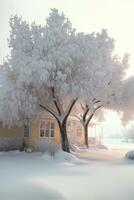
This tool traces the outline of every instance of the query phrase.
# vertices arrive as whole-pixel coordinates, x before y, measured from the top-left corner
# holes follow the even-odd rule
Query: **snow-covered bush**
[[[4,139],[0,139],[0,151],[5,151],[14,150],[18,150],[22,149],[23,142],[22,139],[16,138],[10,138],[12,139],[6,138],[2,138]]]
[[[78,138],[79,137],[74,136],[73,134],[69,134],[68,139],[69,137],[69,143],[71,151],[78,151],[82,149],[84,150],[88,148],[84,145],[86,144],[81,144],[81,143]]]
[[[43,153],[47,153],[52,156],[54,156],[56,152],[60,149],[60,146],[51,141],[52,140],[46,139],[39,139],[37,142],[36,147],[38,152],[39,151]]]
[[[32,148],[28,148],[26,147],[25,146],[24,151],[28,153],[32,153],[33,149]]]
[[[130,150],[132,151],[128,151],[125,156],[127,159],[134,160],[134,150]]]

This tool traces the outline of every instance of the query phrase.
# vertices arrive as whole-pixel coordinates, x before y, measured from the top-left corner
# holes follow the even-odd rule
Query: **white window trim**
[[[39,126],[38,131],[40,140],[41,138],[44,139],[51,139],[51,140],[55,139],[55,122],[53,120],[49,119],[43,119],[45,120],[41,119],[43,120],[39,120]],[[54,123],[54,137],[49,137],[51,136],[47,137],[45,136],[41,137],[40,134],[40,126],[41,122],[47,122]]]

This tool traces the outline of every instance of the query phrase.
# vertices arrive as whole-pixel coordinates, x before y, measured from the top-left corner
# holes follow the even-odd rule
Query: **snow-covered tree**
[[[66,129],[66,125],[68,117],[78,99],[86,104],[86,109],[90,109],[92,115],[101,106],[108,102],[109,95],[113,96],[112,92],[115,90],[119,81],[113,78],[113,74],[117,74],[117,69],[121,70],[122,63],[116,57],[112,55],[113,51],[113,40],[109,38],[105,30],[98,34],[92,33],[93,34],[76,33],[70,22],[64,15],[59,13],[57,9],[52,9],[49,16],[46,20],[46,24],[43,26],[37,25],[33,23],[30,25],[19,17],[15,16],[10,18],[10,25],[11,29],[9,43],[11,53],[7,61],[3,64],[5,68],[5,82],[2,88],[2,99],[0,106],[2,107],[0,117],[5,123],[13,124],[16,123],[34,118],[41,108],[49,112],[57,121],[61,136],[62,149],[65,151],[70,152]],[[90,121],[88,116],[86,116],[85,120]],[[98,108],[98,103],[100,104]]]
[[[123,84],[120,94],[120,96],[118,101],[119,102],[114,105],[114,110],[119,111],[117,112],[121,113],[121,119],[124,125],[126,125],[126,124],[134,119],[134,76],[132,76],[124,80]]]
[[[39,106],[50,113],[51,113],[58,123],[61,135],[62,150],[70,152],[66,130],[66,125],[67,119],[77,99],[82,95],[84,90],[87,61],[86,57],[79,45],[77,36],[68,19],[63,14],[59,14],[57,10],[53,9],[46,21],[45,26],[39,26],[34,23],[30,26],[27,22],[16,16],[10,18],[10,24],[11,30],[9,44],[11,51],[8,61],[4,64],[7,70],[7,86],[4,90],[3,101],[4,102],[2,116],[4,123],[14,123],[34,117],[39,110]]]
[[[94,35],[95,40],[92,39],[90,42],[86,42],[88,41],[82,39],[83,36],[80,37],[85,43],[80,42],[80,45],[83,45],[83,50],[85,47],[87,54],[89,62],[87,73],[88,73],[87,85],[86,89],[86,93],[81,100],[81,111],[79,115],[78,116],[83,126],[85,135],[85,143],[88,148],[88,127],[91,120],[94,116],[96,113],[98,109],[113,109],[116,104],[120,102],[120,97],[122,89],[122,85],[125,77],[125,72],[128,67],[128,55],[124,55],[123,59],[122,60],[117,57],[118,56],[114,54],[114,40],[108,36],[107,32],[106,30],[102,30],[102,32]],[[90,45],[91,48],[87,47]]]

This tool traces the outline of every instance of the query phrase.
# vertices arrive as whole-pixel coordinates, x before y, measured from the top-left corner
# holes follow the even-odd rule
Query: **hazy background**
[[[17,14],[25,19],[30,22],[34,21],[39,24],[45,23],[45,19],[48,15],[51,8],[57,8],[65,14],[70,20],[75,28],[79,31],[88,32],[99,31],[103,28],[109,29],[108,30],[109,35],[115,39],[116,52],[121,56],[126,52],[130,54],[130,68],[128,71],[127,76],[134,75],[134,22],[134,0],[0,0],[0,64],[3,59],[8,53],[7,37],[9,37],[9,19],[11,15]],[[111,134],[120,133],[123,127],[119,118],[115,113],[111,112],[107,112],[105,122],[103,122],[103,128],[105,136]]]

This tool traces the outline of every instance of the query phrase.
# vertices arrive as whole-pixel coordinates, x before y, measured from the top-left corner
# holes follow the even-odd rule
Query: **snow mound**
[[[22,152],[19,150],[15,150],[13,151],[7,151],[10,153],[16,154],[20,154]]]
[[[105,145],[101,144],[97,144],[96,147],[99,149],[108,149]]]
[[[55,154],[54,158],[59,161],[76,161],[77,159],[75,156],[70,153],[68,153],[63,151],[59,151]]]
[[[41,157],[43,160],[47,162],[52,161],[52,157],[53,158],[50,154],[46,153],[43,153],[43,155]]]
[[[132,151],[128,151],[125,156],[128,160],[129,159],[134,160],[134,150],[130,150]]]
[[[63,151],[59,151],[53,156],[49,155],[51,154],[45,153],[43,154],[42,159],[48,162],[49,161],[56,161],[61,162],[64,161],[62,162],[66,161],[73,162],[78,161],[78,158],[73,155],[70,153],[68,153]]]

